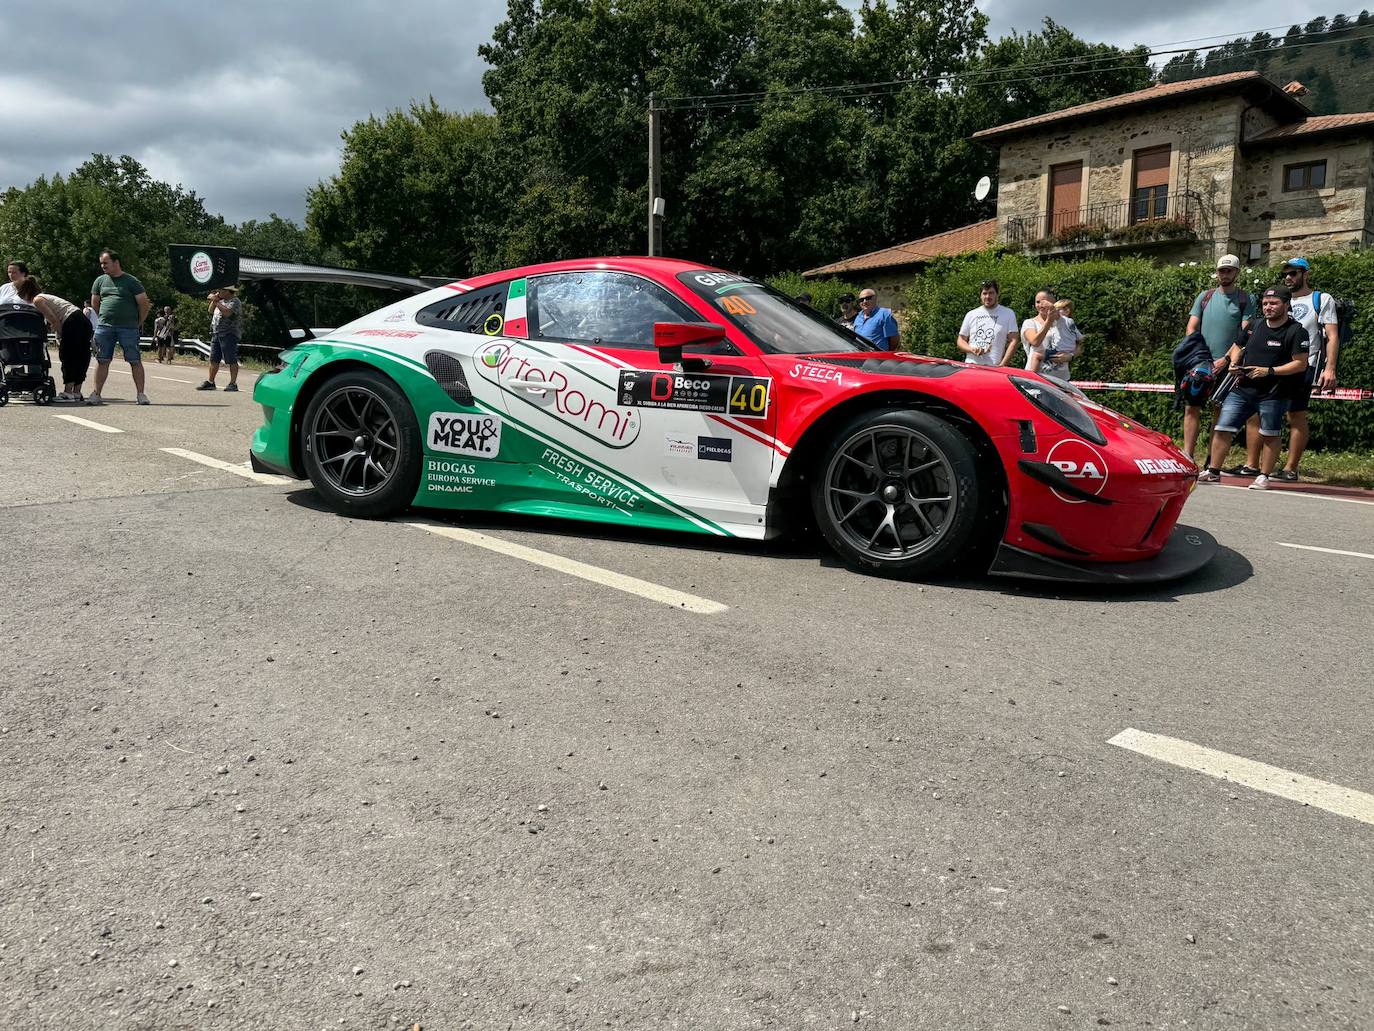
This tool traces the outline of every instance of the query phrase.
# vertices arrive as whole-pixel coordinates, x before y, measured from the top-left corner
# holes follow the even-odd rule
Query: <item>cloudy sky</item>
[[[506,10],[505,0],[337,0],[331,5],[299,4],[286,0],[243,0],[214,14],[182,0],[44,0],[30,30],[14,17],[0,22],[0,95],[6,99],[6,139],[0,150],[0,189],[76,168],[90,153],[131,154],[160,179],[192,189],[233,223],[274,213],[302,221],[306,188],[337,171],[341,131],[361,119],[433,95],[444,108],[463,110],[486,108],[477,49]],[[1220,8],[1190,0],[1164,0],[1128,6],[1092,0],[1063,0],[1047,13],[1082,37],[1122,44],[1162,44],[1216,34],[1243,35],[1284,21],[1271,7]],[[1047,8],[1034,0],[985,0],[992,36],[1038,28]],[[1305,21],[1321,11],[1289,15]]]

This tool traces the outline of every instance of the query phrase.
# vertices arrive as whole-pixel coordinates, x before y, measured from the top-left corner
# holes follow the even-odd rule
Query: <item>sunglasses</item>
[[[1303,270],[1295,269],[1285,269],[1282,274],[1285,277],[1296,276],[1300,274]]]
[[[863,304],[866,303],[876,303],[876,297],[870,297],[859,297],[859,303]]]

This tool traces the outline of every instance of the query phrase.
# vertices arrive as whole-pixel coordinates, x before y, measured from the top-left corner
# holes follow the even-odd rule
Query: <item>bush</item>
[[[800,273],[793,272],[767,278],[766,283],[790,297],[794,297],[802,293],[811,293],[811,306],[830,318],[838,318],[840,313],[839,297],[845,293],[858,294],[859,288],[851,284],[835,278],[811,281],[803,279]]]
[[[1002,286],[1001,300],[1022,319],[1033,310],[1034,292],[1047,285],[1075,303],[1075,319],[1087,336],[1083,353],[1073,364],[1074,379],[1127,382],[1171,382],[1171,350],[1182,337],[1196,293],[1213,286],[1212,271],[1204,266],[1158,266],[1140,258],[1051,261],[991,251],[934,261],[909,285],[902,313],[903,346],[918,353],[959,359],[955,342],[964,314],[978,303],[980,281],[995,277]],[[1374,387],[1374,249],[1312,257],[1312,279],[1322,291],[1355,301],[1354,341],[1338,358],[1339,385],[1346,387]],[[1313,404],[1310,415],[1313,447],[1346,450],[1374,448],[1374,402],[1321,401]],[[1126,392],[1093,392],[1092,396],[1129,417],[1180,438],[1181,416],[1173,412],[1170,395]],[[1253,296],[1280,280],[1277,268],[1244,269],[1239,284]]]

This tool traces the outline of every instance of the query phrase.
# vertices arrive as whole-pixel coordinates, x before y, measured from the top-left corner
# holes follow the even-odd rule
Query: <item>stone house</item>
[[[1246,264],[1269,264],[1288,258],[1374,244],[1374,113],[1315,116],[1300,102],[1305,90],[1295,82],[1283,88],[1256,72],[1240,72],[1165,84],[979,131],[973,139],[998,151],[997,215],[993,220],[810,270],[806,276],[908,276],[920,264],[895,265],[902,254],[953,253],[931,246],[942,237],[957,242],[971,233],[1008,248],[1041,255],[1141,254],[1162,262],[1211,262],[1224,253],[1236,253]]]

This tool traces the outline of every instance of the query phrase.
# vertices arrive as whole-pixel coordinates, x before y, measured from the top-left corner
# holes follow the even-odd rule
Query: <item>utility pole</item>
[[[656,94],[651,92],[649,96],[648,193],[648,256],[662,255],[662,219],[664,206],[661,195],[660,138],[660,112],[656,105]]]

